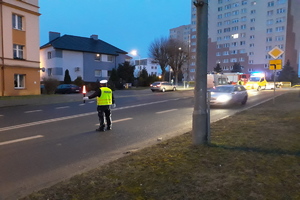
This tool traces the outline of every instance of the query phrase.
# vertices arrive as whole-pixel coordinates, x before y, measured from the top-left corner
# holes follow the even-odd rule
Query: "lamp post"
[[[138,61],[139,64],[139,68],[141,64],[141,58],[137,51],[138,50],[133,50],[129,53],[134,56],[138,56],[139,58],[139,63]],[[139,70],[140,72],[140,69]]]

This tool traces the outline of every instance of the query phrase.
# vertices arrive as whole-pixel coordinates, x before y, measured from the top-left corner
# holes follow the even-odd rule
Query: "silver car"
[[[152,92],[159,91],[163,92],[168,91],[174,91],[176,90],[176,86],[171,83],[167,82],[155,82],[150,85],[150,90],[151,88]]]
[[[227,105],[237,103],[244,105],[246,104],[248,98],[248,94],[246,89],[241,85],[221,85],[223,86],[218,86],[214,88],[210,89],[211,95],[210,101],[210,105]]]

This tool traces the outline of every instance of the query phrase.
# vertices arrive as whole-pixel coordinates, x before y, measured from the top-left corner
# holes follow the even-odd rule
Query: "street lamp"
[[[139,58],[139,68],[141,64],[141,62],[140,64],[141,58],[139,54],[138,54],[137,50],[133,50],[129,53],[134,56],[138,56]]]

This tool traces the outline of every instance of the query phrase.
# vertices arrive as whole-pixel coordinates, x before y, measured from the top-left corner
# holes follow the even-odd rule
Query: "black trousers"
[[[106,122],[107,127],[111,127],[111,113],[110,106],[106,105],[108,106],[97,106],[98,115],[100,124],[100,128],[104,128],[105,126],[105,120]]]

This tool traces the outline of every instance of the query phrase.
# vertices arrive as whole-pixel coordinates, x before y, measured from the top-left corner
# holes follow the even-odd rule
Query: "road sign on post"
[[[270,60],[269,63],[269,70],[281,70],[282,68],[282,60],[280,59],[276,59],[278,60]]]
[[[272,50],[267,53],[274,58],[275,59],[276,59],[284,53],[284,51],[277,46],[275,46]]]

